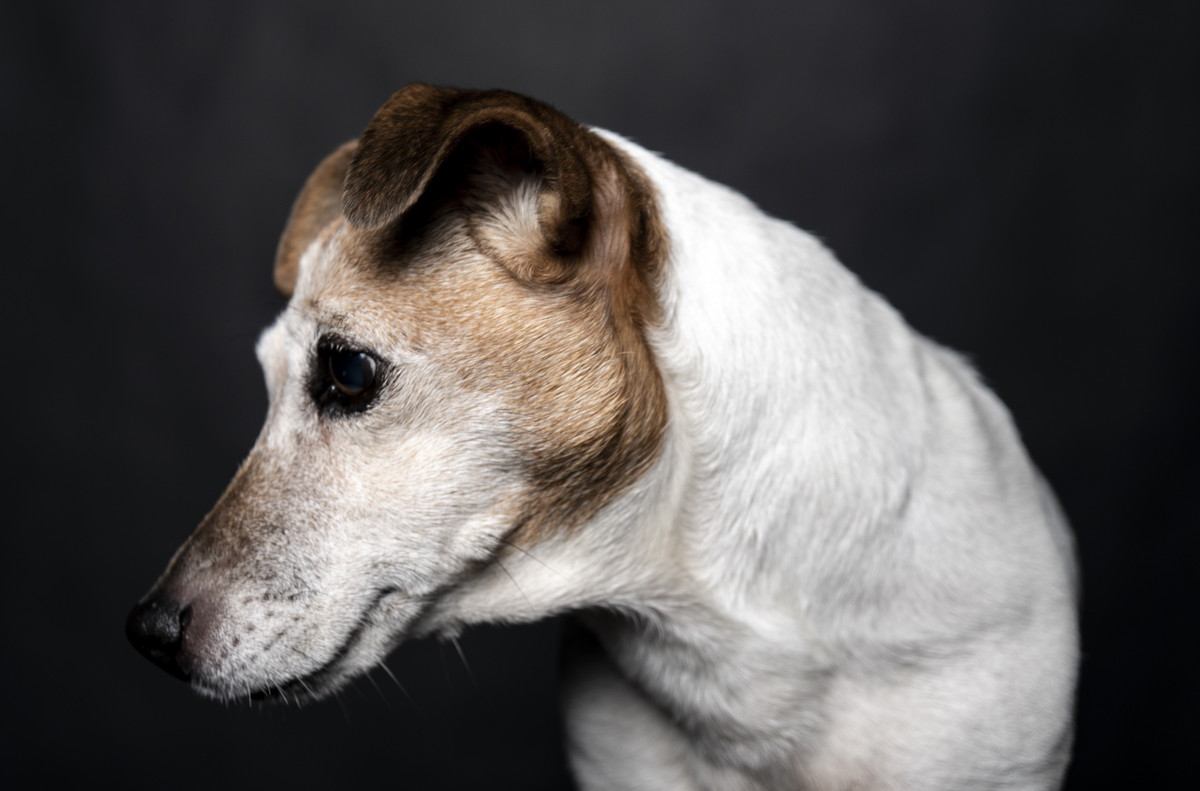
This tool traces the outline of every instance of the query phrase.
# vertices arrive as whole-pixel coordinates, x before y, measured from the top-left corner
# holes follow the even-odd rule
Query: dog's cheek
[[[508,438],[496,430],[497,422],[468,413],[449,419],[439,419],[429,428],[407,430],[386,448],[376,448],[345,473],[354,482],[351,489],[341,494],[339,510],[345,519],[344,529],[354,533],[348,543],[358,555],[358,562],[384,577],[377,581],[421,596],[436,588],[465,564],[485,557],[513,516],[520,486]]]
[[[219,690],[255,689],[313,671],[339,652],[374,597],[390,591],[409,601],[419,601],[450,584],[476,561],[485,560],[505,533],[513,517],[519,484],[500,422],[481,409],[453,411],[453,399],[443,399],[444,413],[430,416],[428,429],[381,421],[337,426],[261,447],[230,501],[234,512],[208,547],[208,589],[219,592],[201,613],[193,636],[202,680]],[[389,626],[399,634],[407,624],[398,622]]]

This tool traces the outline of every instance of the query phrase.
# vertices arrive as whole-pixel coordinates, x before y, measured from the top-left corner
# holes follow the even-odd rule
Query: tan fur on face
[[[360,231],[347,227],[339,230],[344,252],[321,282],[313,298],[324,305],[358,305],[357,310],[385,318],[398,333],[427,356],[452,370],[466,386],[501,398],[518,437],[529,483],[526,501],[518,511],[522,538],[531,540],[544,531],[579,524],[645,469],[656,453],[666,417],[662,386],[643,336],[645,323],[656,311],[646,284],[631,281],[641,277],[628,271],[629,261],[589,261],[578,280],[549,286],[533,286],[514,277],[508,266],[477,244],[470,223],[462,216],[445,217],[433,244],[403,260],[384,264],[355,258],[377,248]],[[599,246],[627,253],[628,246],[607,239]]]
[[[536,118],[521,121],[535,127],[552,112],[556,128],[568,128],[556,144],[572,146],[566,160],[588,171],[571,177],[571,184],[588,183],[586,231],[577,251],[566,253],[547,242],[546,228],[562,211],[561,168],[555,181],[546,172],[513,176],[501,148],[489,148],[486,140],[459,158],[448,177],[421,176],[420,187],[437,193],[422,210],[419,196],[405,201],[428,216],[357,227],[340,217],[321,232],[331,250],[302,297],[325,310],[374,316],[428,357],[452,371],[465,386],[501,399],[528,486],[514,517],[515,540],[532,541],[552,530],[565,529],[583,522],[646,469],[658,452],[666,420],[664,390],[645,338],[645,329],[659,314],[654,288],[666,244],[646,178],[604,141],[542,105]],[[529,99],[503,110],[519,114]],[[439,163],[454,156],[437,147]],[[582,199],[576,194],[568,197],[576,208]]]
[[[323,229],[340,216],[342,186],[352,158],[357,149],[357,141],[350,141],[337,148],[322,161],[309,177],[294,203],[277,249],[274,271],[274,280],[277,288],[286,295],[291,295],[298,277],[300,257]]]

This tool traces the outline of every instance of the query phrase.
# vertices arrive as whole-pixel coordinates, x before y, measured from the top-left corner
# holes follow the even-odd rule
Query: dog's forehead
[[[397,345],[417,347],[422,330],[448,292],[461,287],[452,273],[470,268],[477,258],[466,244],[447,244],[445,239],[436,239],[417,245],[382,244],[376,236],[358,230],[341,218],[327,225],[300,258],[300,276],[288,309],[297,323],[305,322],[370,347],[385,348]]]
[[[567,294],[529,288],[516,280],[504,265],[479,249],[464,225],[452,218],[412,240],[398,239],[383,244],[378,236],[353,227],[341,219],[328,225],[300,258],[300,276],[288,310],[348,339],[377,349],[407,349],[417,354],[440,351],[489,357],[511,353],[515,346],[528,346],[529,329],[556,325],[560,341],[588,334],[577,319],[589,309]]]

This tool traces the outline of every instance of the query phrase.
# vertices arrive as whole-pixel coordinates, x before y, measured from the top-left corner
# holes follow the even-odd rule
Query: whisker
[[[548,570],[558,575],[562,576],[561,572],[546,563],[528,550],[510,541],[506,538],[500,538],[501,543],[519,552],[542,566]]]
[[[449,639],[453,645],[467,673],[473,684],[477,685],[477,683],[457,636],[450,636]]]
[[[368,672],[364,674],[364,676],[372,686],[380,697],[385,703],[385,705],[390,705],[386,696],[374,678],[372,672]]]
[[[393,682],[402,693],[410,702],[414,702],[410,694],[397,678],[387,665],[385,659],[381,659],[378,664],[378,665]]]
[[[287,646],[294,652],[307,660],[315,666],[313,667],[320,667],[323,663],[318,662],[315,658],[293,645]]]
[[[302,677],[298,677],[294,680],[301,686],[302,686],[309,696],[316,698],[312,690]],[[299,702],[297,705],[299,706]]]
[[[533,607],[533,603],[528,596],[517,582],[514,576],[507,569],[500,558],[496,556],[496,563],[502,570],[520,593],[530,607]]]

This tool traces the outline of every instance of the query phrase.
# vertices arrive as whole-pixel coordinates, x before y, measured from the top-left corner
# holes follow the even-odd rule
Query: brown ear
[[[505,91],[473,91],[412,84],[394,93],[374,117],[363,134],[346,178],[342,209],[352,225],[373,230],[395,222],[418,201],[441,166],[469,136],[486,128],[500,127],[515,133],[521,138],[552,199],[544,201],[538,218],[549,252],[565,256],[579,251],[585,240],[592,203],[592,180],[585,156],[594,144],[586,130],[553,108],[523,96]]]
[[[274,280],[277,288],[286,296],[290,296],[294,289],[299,272],[299,258],[324,227],[338,217],[341,211],[341,201],[346,174],[357,147],[357,141],[349,141],[327,155],[309,176],[294,203],[277,249],[274,270]]]

